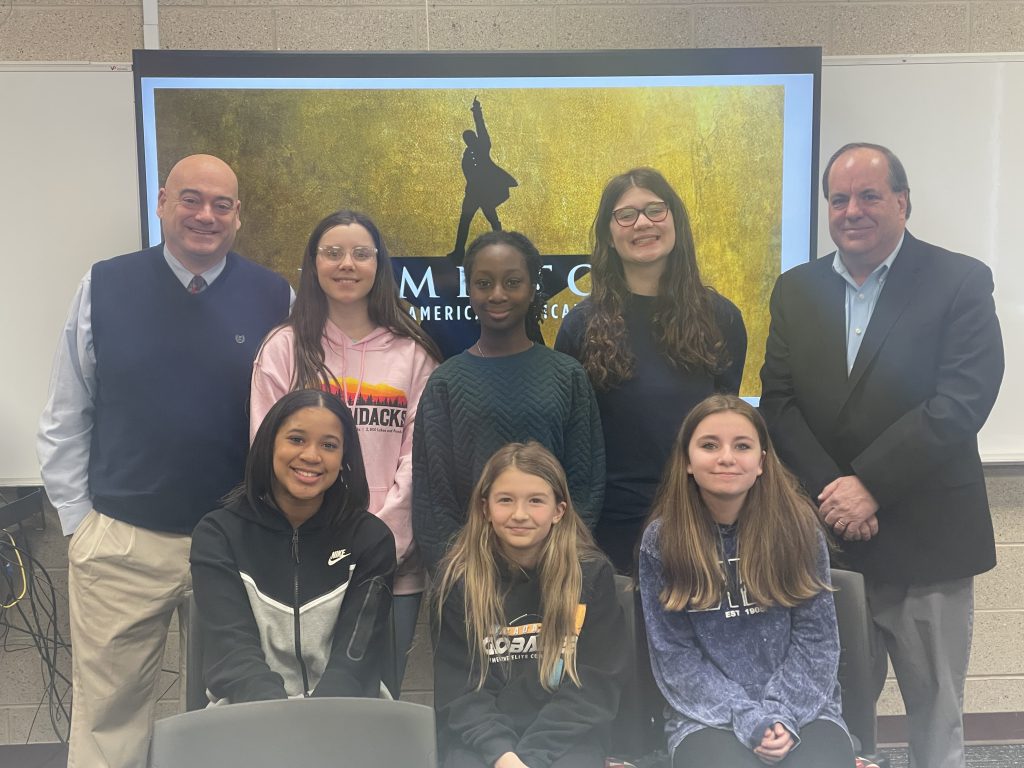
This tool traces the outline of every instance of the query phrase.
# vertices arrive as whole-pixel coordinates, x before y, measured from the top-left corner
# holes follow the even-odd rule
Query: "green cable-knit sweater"
[[[465,521],[470,493],[492,453],[509,442],[535,440],[544,445],[559,459],[565,469],[573,505],[591,529],[602,507],[604,484],[604,447],[598,409],[592,388],[582,366],[571,357],[537,344],[525,352],[505,357],[483,358],[464,352],[443,363],[430,377],[421,397],[415,419],[413,451],[413,529],[417,545],[428,568],[434,569]]]

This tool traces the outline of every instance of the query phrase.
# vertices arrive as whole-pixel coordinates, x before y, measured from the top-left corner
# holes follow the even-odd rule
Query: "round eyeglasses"
[[[632,226],[638,219],[641,213],[650,221],[656,223],[665,220],[669,212],[669,208],[667,203],[660,201],[655,201],[648,204],[641,209],[631,206],[620,208],[613,211],[612,215],[615,221],[620,225],[625,227]]]
[[[351,255],[353,261],[359,263],[365,263],[376,257],[377,251],[376,247],[366,246],[357,246],[348,251],[340,246],[319,246],[316,253],[326,261],[332,263],[339,263],[344,260],[346,255]]]

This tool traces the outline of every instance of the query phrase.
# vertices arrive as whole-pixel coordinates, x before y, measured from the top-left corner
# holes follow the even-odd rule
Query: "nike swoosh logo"
[[[336,564],[345,558],[349,556],[350,553],[344,549],[332,552],[328,560],[328,566],[332,566]]]

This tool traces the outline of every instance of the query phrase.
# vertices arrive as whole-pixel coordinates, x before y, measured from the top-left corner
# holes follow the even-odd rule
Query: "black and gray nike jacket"
[[[389,644],[384,641],[396,562],[394,539],[386,524],[369,512],[359,512],[331,526],[323,509],[295,530],[279,510],[261,502],[255,509],[243,498],[207,514],[194,530],[190,557],[194,592],[203,634],[204,681],[211,701],[236,702],[306,696],[377,696],[383,657]]]

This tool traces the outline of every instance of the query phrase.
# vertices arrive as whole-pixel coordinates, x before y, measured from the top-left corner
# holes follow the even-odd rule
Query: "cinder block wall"
[[[161,0],[159,6],[160,47],[173,49],[310,50],[453,50],[717,47],[779,45],[821,45],[827,55],[991,52],[1024,50],[1024,2],[931,2],[795,1],[762,0],[753,2],[661,0],[358,0]],[[143,46],[141,3],[137,0],[0,0],[0,60],[75,61],[129,61],[131,49]]]
[[[710,2],[620,0],[178,0],[160,0],[159,31],[161,47],[171,49],[300,50],[520,50],[820,45],[826,55],[975,53],[1024,50],[1024,2],[918,2],[808,1]],[[975,638],[966,698],[967,712],[1024,711],[1024,564],[1024,468],[991,469],[987,474],[997,532],[999,567],[977,580]],[[137,0],[0,0],[0,61],[130,61],[131,50],[143,46],[141,1]],[[36,712],[43,693],[36,651],[0,650],[0,743],[54,740],[45,706]],[[45,532],[31,534],[62,595],[59,599],[66,634],[66,545],[52,517]],[[426,632],[422,631],[405,681],[409,699],[429,703],[431,682]],[[167,691],[160,705],[160,715],[173,713],[179,706],[177,631],[173,624],[165,662]],[[903,710],[894,681],[888,683],[879,714],[898,714]]]

